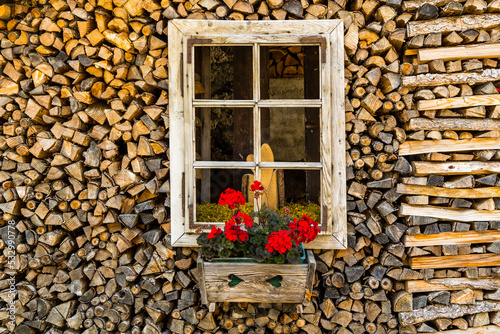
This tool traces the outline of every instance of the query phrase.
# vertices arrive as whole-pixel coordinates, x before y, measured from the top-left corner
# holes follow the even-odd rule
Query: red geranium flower
[[[236,208],[236,205],[245,205],[246,201],[241,192],[228,188],[227,188],[224,193],[222,193],[219,199],[218,204],[221,205],[228,205],[229,208],[234,209]]]
[[[254,197],[257,198],[258,198],[264,189],[264,188],[261,183],[262,182],[256,181],[254,181],[253,184],[250,185],[251,190],[254,192]]]
[[[238,224],[240,224],[244,223],[246,228],[251,228],[253,225],[253,221],[251,217],[245,213],[237,212],[237,214],[231,218]]]
[[[207,237],[210,239],[215,238],[216,235],[223,233],[223,231],[219,228],[215,226],[213,226],[211,231],[212,232],[208,233]]]
[[[292,248],[292,239],[288,234],[287,230],[282,230],[277,232],[273,232],[267,237],[268,239],[268,243],[266,244],[266,248],[268,251],[270,253],[276,250],[277,251],[281,254],[285,253],[288,250]]]
[[[225,228],[224,232],[227,239],[233,242],[239,240],[242,242],[246,241],[249,237],[248,232],[240,229],[240,226],[236,225],[234,220],[229,221],[225,223]]]
[[[289,229],[290,229],[289,233],[291,237],[297,244],[304,243],[308,243],[314,240],[319,233],[320,233],[320,229],[318,227],[318,222],[313,221],[310,217],[304,214],[299,221],[296,217],[293,222],[289,223]]]
[[[264,188],[261,183],[262,182],[257,181],[253,181],[255,182],[250,186],[252,191],[257,191],[261,190],[260,191],[264,190]]]

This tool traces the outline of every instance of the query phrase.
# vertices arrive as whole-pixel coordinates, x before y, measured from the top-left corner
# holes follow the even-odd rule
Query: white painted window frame
[[[238,162],[237,167],[244,167],[250,163],[256,170],[256,179],[260,178],[258,169],[270,164],[275,168],[285,168],[316,169],[321,166],[321,195],[322,205],[326,210],[326,214],[322,214],[326,219],[327,229],[318,236],[316,240],[304,246],[311,249],[345,249],[347,245],[345,143],[344,46],[343,24],[341,20],[265,21],[232,21],[192,20],[181,19],[169,21],[168,27],[169,73],[170,161],[171,235],[172,245],[176,247],[190,247],[197,246],[196,239],[199,234],[190,229],[190,221],[193,217],[194,193],[194,166],[207,168],[222,167],[226,163],[210,161],[204,162],[194,161],[194,130],[193,121],[194,107],[227,106],[246,106],[255,108],[275,106],[280,107],[304,106],[321,108],[321,163],[290,163],[260,163],[260,122],[254,110],[254,142],[255,162]],[[254,75],[253,100],[239,101],[194,100],[194,45],[199,45],[196,40],[211,39],[211,45],[253,45],[253,57],[259,60],[259,46],[283,44],[298,45],[320,45],[320,40],[326,43],[322,48],[324,59],[320,62],[321,98],[317,100],[260,100],[258,85],[259,72],[254,59]],[[304,43],[300,41],[305,37],[311,40],[318,39],[318,43]],[[187,59],[188,53],[192,59]]]

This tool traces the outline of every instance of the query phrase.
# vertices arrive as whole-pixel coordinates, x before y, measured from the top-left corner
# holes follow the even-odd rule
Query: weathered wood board
[[[302,264],[276,264],[232,262],[210,262],[199,259],[198,264],[198,269],[202,276],[200,283],[200,290],[203,303],[226,302],[262,302],[285,303],[302,303],[306,297],[306,291],[312,292],[313,277],[316,265],[312,251],[306,250],[306,262]],[[268,280],[278,275],[282,277],[281,287],[276,287],[270,284]],[[230,279],[229,275],[234,275],[243,280],[235,286],[229,286]]]
[[[479,161],[445,162],[412,161],[413,174],[416,176],[425,176],[433,174],[442,175],[458,175],[467,174],[476,175],[500,173],[500,163],[492,161],[484,162]]]
[[[397,192],[401,194],[412,195],[433,196],[437,197],[454,198],[487,198],[500,197],[500,187],[488,187],[468,189],[455,189],[421,185],[417,185],[397,184]]]
[[[404,238],[404,243],[405,247],[424,246],[444,245],[475,243],[487,243],[500,241],[500,231],[494,230],[486,230],[484,231],[444,232],[431,234],[426,234],[406,235]]]
[[[447,130],[454,131],[483,131],[496,130],[500,129],[500,121],[492,119],[467,119],[445,118],[436,119],[418,118],[414,118],[405,124],[405,130],[412,131],[428,130],[447,131]]]
[[[500,57],[500,44],[479,44],[475,45],[465,45],[450,47],[444,47],[424,49],[418,50],[418,60],[422,62],[431,61],[437,59],[446,61],[450,60],[474,58],[478,59],[485,58],[496,58]]]
[[[439,32],[444,33],[455,31],[461,31],[469,29],[488,29],[500,26],[500,14],[485,14],[483,15],[466,15],[440,18],[432,20],[415,21],[411,22],[407,26],[407,36],[412,37],[420,34],[439,33]]]
[[[466,222],[483,221],[500,220],[500,210],[489,211],[485,210],[478,210],[446,207],[442,207],[427,205],[413,205],[402,203],[400,207],[399,214],[403,216],[422,216],[435,218],[443,220],[450,220]]]
[[[410,260],[410,265],[412,269],[424,269],[433,268],[437,269],[450,268],[475,267],[494,267],[500,265],[500,254],[484,253],[486,254],[478,254],[458,255],[446,256],[424,257],[415,257]]]
[[[450,139],[438,140],[412,141],[407,141],[400,145],[399,155],[411,155],[424,153],[441,152],[469,151],[474,150],[500,149],[500,138],[475,138],[471,139],[455,140]]]
[[[479,95],[459,97],[438,99],[426,100],[421,100],[417,102],[417,110],[435,110],[444,109],[463,108],[468,107],[486,105],[484,106],[500,105],[500,94],[493,94],[491,95]],[[461,119],[461,121],[478,121],[471,119]],[[494,129],[498,129],[498,126]]]
[[[481,278],[475,279],[463,277],[459,277],[457,278],[444,278],[425,280],[414,280],[405,282],[405,288],[406,292],[415,293],[437,291],[456,290],[460,290],[468,288],[472,289],[493,290],[500,289],[500,278]]]

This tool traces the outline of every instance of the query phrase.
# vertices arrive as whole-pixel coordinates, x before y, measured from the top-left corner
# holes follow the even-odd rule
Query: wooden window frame
[[[199,234],[194,232],[192,227],[194,198],[193,172],[195,167],[211,168],[220,167],[248,168],[246,164],[257,166],[256,178],[260,177],[257,169],[265,167],[267,163],[260,163],[260,126],[257,121],[255,108],[276,106],[281,107],[321,107],[321,163],[288,163],[272,162],[274,168],[318,169],[321,165],[321,192],[323,217],[322,222],[327,224],[327,230],[318,236],[316,240],[304,246],[310,249],[345,249],[347,244],[345,147],[344,40],[342,20],[280,21],[219,21],[178,19],[169,21],[168,28],[169,70],[169,106],[171,235],[172,245],[176,247],[190,247],[197,246],[196,239]],[[321,97],[317,100],[259,100],[258,82],[260,78],[256,64],[259,58],[259,45],[317,45],[321,47],[320,76]],[[194,161],[193,144],[194,128],[192,119],[195,107],[224,106],[246,106],[254,108],[254,142],[255,162],[237,162],[239,163],[209,161],[205,162]],[[244,101],[194,100],[194,45],[253,45],[253,99]]]

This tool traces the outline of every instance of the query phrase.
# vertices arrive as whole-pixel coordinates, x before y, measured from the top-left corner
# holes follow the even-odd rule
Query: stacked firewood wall
[[[0,5],[0,167],[1,255],[0,260],[0,333],[247,333],[289,333],[389,334],[460,330],[449,333],[492,333],[500,329],[499,183],[500,163],[500,96],[495,85],[500,78],[499,47],[494,45],[500,37],[500,1],[396,0],[311,1],[257,0],[161,0],[41,0],[34,6]],[[171,247],[169,235],[168,58],[166,27],[169,19],[343,19],[345,30],[346,119],[348,195],[348,249],[316,251],[317,273],[310,301],[302,305],[258,304],[219,304],[213,313],[201,304],[197,286],[196,249]],[[16,278],[15,325],[10,321],[7,301],[12,274]],[[9,261],[9,226],[15,226],[15,261]],[[455,52],[439,48],[478,45],[470,49]]]

